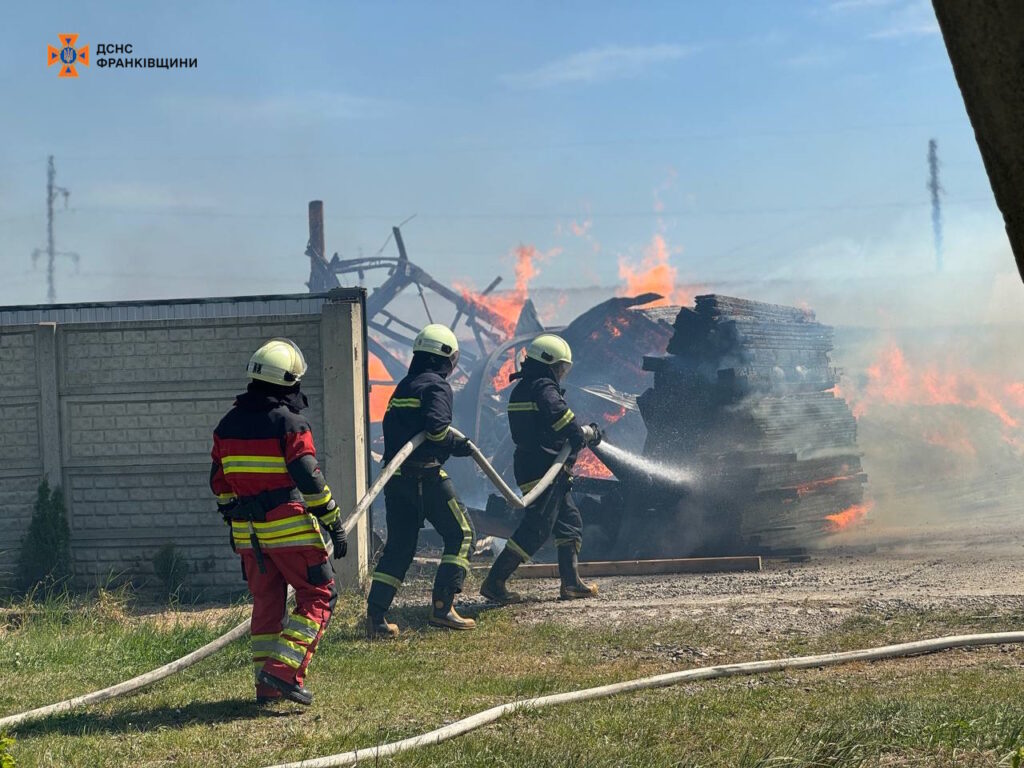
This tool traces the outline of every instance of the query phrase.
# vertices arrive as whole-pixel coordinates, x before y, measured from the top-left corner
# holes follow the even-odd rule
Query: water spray
[[[691,492],[696,482],[696,475],[687,468],[669,465],[625,450],[607,442],[603,441],[591,449],[607,468],[621,480],[635,481],[640,480],[643,485],[686,493]]]

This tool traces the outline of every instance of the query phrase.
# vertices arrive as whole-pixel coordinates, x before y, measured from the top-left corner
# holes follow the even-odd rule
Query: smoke
[[[839,329],[834,359],[844,372],[837,393],[848,399],[858,420],[858,444],[863,453],[862,463],[869,480],[867,491],[876,503],[870,517],[873,524],[856,535],[883,536],[897,531],[931,535],[942,528],[975,526],[990,520],[1020,520],[1024,507],[1024,480],[1019,469],[1024,458],[1024,365],[1019,352],[1020,326],[990,325],[927,328]]]

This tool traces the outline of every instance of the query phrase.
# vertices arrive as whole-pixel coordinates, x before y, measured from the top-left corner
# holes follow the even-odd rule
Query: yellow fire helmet
[[[424,352],[439,356],[450,360],[453,367],[458,364],[459,354],[459,347],[457,339],[452,330],[444,325],[435,323],[425,326],[414,339],[413,352]]]
[[[572,354],[570,346],[563,338],[554,334],[542,334],[534,339],[528,346],[526,352],[526,357],[551,366],[555,371],[559,379],[563,378],[572,367]]]
[[[307,370],[307,364],[299,347],[288,338],[273,338],[262,345],[252,356],[247,366],[246,371],[250,378],[284,386],[291,386],[300,380]]]

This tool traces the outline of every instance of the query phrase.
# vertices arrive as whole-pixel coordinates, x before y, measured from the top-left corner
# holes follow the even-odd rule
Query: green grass
[[[1024,626],[1024,616],[978,617],[938,612],[914,612],[889,617],[859,612],[834,631],[819,636],[743,637],[711,623],[677,622],[619,630],[522,621],[529,607],[484,612],[477,632],[456,634],[427,630],[425,608],[399,611],[400,623],[414,628],[395,643],[371,645],[360,639],[362,600],[344,595],[308,680],[318,699],[308,711],[286,703],[261,711],[253,707],[248,649],[242,641],[191,669],[132,696],[14,730],[10,752],[21,766],[258,766],[332,753],[413,735],[505,701],[715,663],[847,649],[960,632],[991,631]],[[1024,650],[993,648],[822,670],[705,682],[517,715],[452,742],[385,761],[383,765],[528,766],[1010,766],[1024,745]],[[219,635],[245,615],[241,608],[212,622],[139,618],[124,594],[105,594],[84,603],[55,598],[39,607],[13,606],[0,642],[0,714],[12,713],[112,684],[178,657]]]

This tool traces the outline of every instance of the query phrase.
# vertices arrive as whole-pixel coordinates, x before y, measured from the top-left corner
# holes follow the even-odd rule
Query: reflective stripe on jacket
[[[284,395],[266,392],[268,388],[250,385],[249,390],[237,398],[233,407],[221,420],[214,431],[210,485],[220,504],[238,501],[231,515],[236,518],[232,528],[237,547],[249,547],[248,518],[252,517],[261,546],[324,546],[315,522],[309,513],[324,512],[331,499],[331,492],[318,465],[312,433],[308,421],[301,413],[306,403],[304,396],[296,391]],[[337,520],[338,512],[335,508],[320,518],[327,525]]]
[[[409,374],[399,382],[389,402],[382,424],[382,428],[385,445],[384,462],[388,461],[414,436],[423,431],[427,432],[427,439],[410,457],[410,461],[425,464],[442,464],[449,458],[454,439],[451,430],[453,396],[451,386],[440,373],[433,370],[411,370]]]

